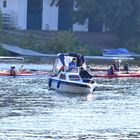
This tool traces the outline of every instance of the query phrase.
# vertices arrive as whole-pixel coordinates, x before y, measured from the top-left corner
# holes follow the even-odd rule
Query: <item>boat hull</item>
[[[50,78],[49,81],[49,88],[57,91],[58,92],[70,93],[77,94],[87,94],[92,93],[94,92],[96,87],[95,84],[86,84],[78,83],[63,81]]]

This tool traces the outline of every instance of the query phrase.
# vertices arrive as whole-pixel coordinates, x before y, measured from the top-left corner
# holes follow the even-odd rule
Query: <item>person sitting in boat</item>
[[[119,66],[114,60],[112,64],[114,66],[114,70],[117,71],[119,71]]]
[[[110,75],[115,75],[115,73],[116,75],[115,70],[113,65],[111,65],[107,72],[109,76]]]
[[[80,67],[80,72],[79,72],[81,79],[82,77],[83,82],[90,83],[94,83],[93,79],[92,81],[93,76],[90,74],[88,73],[90,72],[86,71],[83,67]]]
[[[16,76],[16,68],[14,64],[13,66],[11,66],[10,72],[10,76]]]
[[[127,73],[129,73],[129,64],[127,63],[123,66],[123,70]]]
[[[77,58],[73,58],[71,62],[69,62],[69,71],[73,71],[71,70],[77,68],[76,59]]]

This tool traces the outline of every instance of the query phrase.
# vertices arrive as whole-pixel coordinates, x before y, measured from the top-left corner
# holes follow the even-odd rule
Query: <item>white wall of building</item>
[[[17,21],[18,17],[18,13],[17,15],[18,11],[18,0],[11,0],[13,1],[9,0],[6,0],[4,1],[6,1],[6,7],[3,7],[3,2],[4,0],[3,0],[0,0],[0,4],[1,10],[3,14],[9,14],[10,15],[13,26],[16,27],[18,23]]]
[[[43,19],[42,24],[42,30],[58,30],[58,6],[56,7],[54,3],[54,5],[50,7],[50,5],[52,1],[53,0],[43,0],[43,11],[42,15]]]
[[[5,0],[6,1],[7,1],[7,5],[4,9],[3,4],[3,0],[0,0],[0,6],[2,13],[6,13],[10,15],[12,19],[13,22],[13,26],[17,28],[18,29],[27,29],[27,2],[28,0]],[[55,2],[51,7],[50,5],[52,1],[53,0],[43,0],[43,4],[42,19],[42,30],[53,30],[57,31],[58,29],[58,13],[59,7],[58,5],[57,7]],[[86,20],[84,25],[74,24],[73,27],[73,31],[83,31],[87,32],[88,30],[88,20]],[[75,8],[74,6],[74,10],[76,10]]]
[[[27,29],[27,0],[18,0],[18,23],[17,28],[20,29]]]
[[[18,1],[19,0],[0,0],[0,7],[2,12],[5,13],[10,14],[10,12],[15,11],[13,12],[17,11]],[[3,1],[6,1],[7,4],[6,7],[3,7]]]
[[[73,24],[73,31],[79,31],[88,32],[88,21],[87,19],[83,25],[76,23],[77,24]]]
[[[5,0],[6,2],[7,3],[6,7],[3,7],[3,2],[4,0],[0,0],[0,7],[3,14],[8,14],[10,15],[13,26],[14,27],[21,29],[26,29],[26,24],[27,8],[27,0]]]

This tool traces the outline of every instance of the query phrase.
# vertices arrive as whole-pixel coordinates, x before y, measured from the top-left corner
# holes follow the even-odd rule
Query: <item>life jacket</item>
[[[10,69],[10,76],[15,76],[16,75],[16,71],[14,69]]]
[[[109,69],[107,72],[108,75],[113,75],[114,73],[113,69]]]

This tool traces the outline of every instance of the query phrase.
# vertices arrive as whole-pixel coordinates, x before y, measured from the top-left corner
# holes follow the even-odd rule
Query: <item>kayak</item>
[[[17,71],[15,76],[11,76],[9,71],[7,70],[1,70],[0,73],[0,77],[36,77],[43,76],[41,77],[46,76],[48,76],[49,72],[45,71]]]
[[[90,71],[93,72],[107,72],[109,70],[106,68],[90,68]],[[138,68],[134,68],[136,69],[131,69],[128,71],[134,72],[132,71],[137,71],[135,72],[139,71]],[[123,68],[119,68],[121,69],[117,70],[123,72],[124,71]]]
[[[140,72],[138,72],[132,73],[134,72],[128,73],[121,73],[117,72],[119,73],[109,75],[109,74],[104,73],[100,74],[102,73],[98,74],[95,74],[94,72],[93,76],[96,77],[109,78],[121,78],[134,77],[140,77]]]

